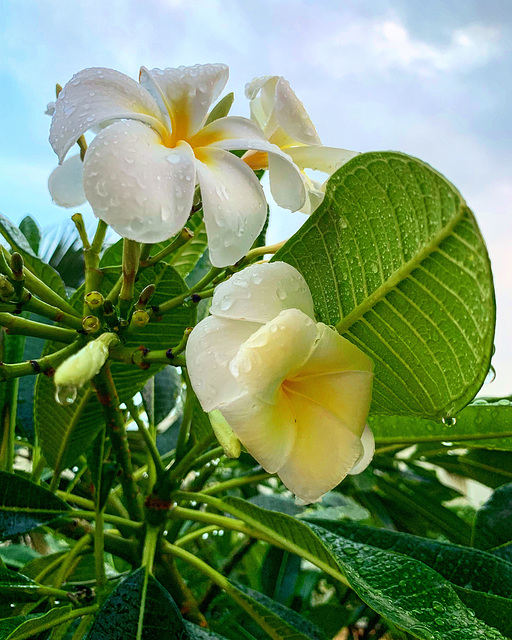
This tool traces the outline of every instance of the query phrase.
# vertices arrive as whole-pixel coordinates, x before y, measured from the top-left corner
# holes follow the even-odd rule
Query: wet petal
[[[291,88],[288,82],[281,76],[275,86],[274,108],[277,120],[288,136],[301,143],[321,145],[320,139],[311,120],[308,115],[302,103]]]
[[[264,225],[267,213],[266,201],[261,185],[252,170],[242,161],[234,155],[220,149],[206,147],[196,150],[196,163],[202,198],[205,224],[209,243],[210,260],[214,266],[221,267],[234,264],[249,251]]]
[[[298,167],[302,169],[307,168],[324,172],[330,175],[340,168],[345,163],[359,154],[359,152],[330,147],[326,147],[319,145],[311,146],[299,146],[286,148],[286,151],[290,156]]]
[[[254,396],[265,402],[274,403],[280,386],[286,378],[293,377],[301,368],[309,356],[314,344],[317,332],[316,324],[310,317],[296,309],[288,309],[283,311],[275,318],[259,328],[247,341],[242,344],[230,365],[230,371],[241,386]]]
[[[48,181],[48,186],[53,202],[58,205],[67,208],[76,207],[86,202],[86,198],[83,187],[83,164],[79,154],[67,159],[60,165],[55,168],[51,174]]]
[[[272,196],[278,205],[292,211],[297,211],[304,205],[306,198],[306,191],[303,178],[299,169],[293,162],[290,157],[277,146],[267,141],[258,139],[226,139],[213,143],[212,146],[228,150],[241,150],[245,149],[268,153],[268,166]]]
[[[275,404],[271,405],[261,401],[247,393],[226,405],[219,407],[221,412],[235,433],[247,450],[267,472],[273,473],[280,469],[287,460],[294,445],[296,433],[294,417],[289,403],[282,390],[277,396]]]
[[[265,138],[260,128],[250,120],[244,117],[232,116],[227,116],[216,120],[209,124],[188,140],[190,144],[193,148],[213,145],[224,149],[223,145],[215,144],[223,141],[236,139],[237,141],[244,139],[265,141]],[[240,147],[240,151],[250,147]]]
[[[329,373],[335,373],[352,370],[369,371],[373,371],[373,362],[367,355],[336,331],[323,323],[318,323],[318,340],[307,362],[296,379],[313,375]]]
[[[371,401],[373,373],[369,371],[347,371],[340,373],[318,375],[300,379],[286,379],[285,388],[299,394],[321,405],[333,414],[357,436],[361,436],[367,419]]]
[[[349,473],[349,475],[356,475],[365,470],[370,463],[375,453],[375,441],[371,430],[367,424],[361,436],[361,441],[364,451],[362,456],[356,463]]]
[[[153,243],[165,240],[180,230],[186,222],[192,206],[195,183],[195,162],[193,152],[186,142],[180,142],[174,150],[164,146],[159,135],[146,124],[130,120],[116,122],[99,133],[88,148],[84,165],[84,190],[96,216],[108,223],[122,236],[136,241]]]
[[[145,122],[164,134],[162,121],[163,117],[159,107],[151,95],[135,81],[122,73],[107,68],[90,68],[79,72],[65,85],[56,102],[50,132],[50,142],[61,163],[66,154],[80,136],[90,129],[108,120],[133,119]]]
[[[186,349],[186,356],[188,372],[195,392],[204,410],[208,412],[218,407],[222,403],[226,403],[241,395],[244,391],[230,372],[229,365],[241,346],[261,325],[254,323],[247,323],[223,319],[210,316],[202,321],[194,328],[189,337]]]
[[[233,275],[230,279],[218,285],[214,294],[210,311],[214,315],[222,317],[265,323],[273,319],[286,309],[298,309],[311,318],[315,318],[312,296],[305,280],[298,270],[284,262],[277,261],[269,263],[254,264]]]
[[[359,438],[330,412],[319,405],[297,394],[287,393],[296,422],[297,430],[295,444],[286,463],[279,469],[278,474],[286,486],[296,495],[307,503],[317,501],[323,494],[337,486],[350,471],[362,455],[363,447]]]
[[[205,122],[209,108],[219,96],[226,84],[229,73],[228,66],[221,64],[208,64],[186,67],[147,70],[141,67],[140,80],[141,84],[158,100],[159,104],[164,105],[169,113],[171,119],[174,139],[187,139],[199,130]]]

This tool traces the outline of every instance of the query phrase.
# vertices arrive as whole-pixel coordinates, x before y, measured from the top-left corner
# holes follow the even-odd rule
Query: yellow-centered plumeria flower
[[[187,366],[193,388],[205,412],[219,410],[249,453],[270,473],[277,473],[286,486],[304,502],[313,502],[334,487],[349,473],[360,473],[373,457],[374,447],[371,430],[365,425],[370,406],[373,375],[371,359],[330,327],[315,320],[312,297],[304,277],[294,268],[283,262],[253,264],[216,287],[209,316],[194,328],[189,338],[186,351]]]
[[[219,96],[227,81],[229,69],[221,63],[161,70],[141,68],[139,83],[119,72],[103,68],[86,69],[76,74],[65,86],[55,103],[49,140],[62,163],[68,151],[86,131],[100,129],[87,150],[83,166],[83,191],[96,216],[108,223],[122,236],[136,241],[152,243],[167,240],[184,226],[191,211],[196,183],[200,185],[211,262],[218,267],[233,264],[248,252],[265,223],[267,208],[263,190],[253,171],[230,151],[252,149],[266,153],[272,173],[270,189],[278,205],[295,211],[304,206],[306,195],[303,179],[299,170],[287,154],[268,142],[255,122],[241,117],[224,117],[205,125],[211,105]],[[75,156],[52,175],[49,186],[54,200],[66,206],[76,206],[76,179],[80,172],[79,160]]]
[[[325,184],[312,179],[304,173],[305,168],[316,170],[330,175],[346,162],[356,156],[358,152],[337,148],[323,146],[314,126],[301,102],[285,79],[279,76],[267,76],[253,79],[246,87],[245,94],[250,101],[251,117],[263,131],[267,140],[280,148],[288,154],[302,171],[307,190],[307,199],[301,211],[307,214],[312,213],[322,201],[325,193]],[[269,168],[271,179],[273,170],[269,163],[267,154],[259,150],[246,153],[243,159],[255,170]]]

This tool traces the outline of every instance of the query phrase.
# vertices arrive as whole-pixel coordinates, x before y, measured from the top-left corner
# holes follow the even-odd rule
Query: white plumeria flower
[[[117,71],[101,68],[86,69],[76,74],[59,94],[52,119],[50,141],[62,164],[67,152],[85,132],[103,126],[88,148],[83,165],[83,190],[96,216],[108,223],[123,237],[142,242],[159,242],[171,237],[184,226],[191,210],[196,182],[200,184],[211,263],[219,267],[232,264],[246,254],[264,225],[267,209],[261,185],[251,169],[230,151],[253,149],[267,153],[275,178],[270,185],[277,204],[294,211],[304,206],[306,195],[300,171],[286,154],[266,140],[258,126],[246,118],[236,117],[221,118],[205,126],[209,108],[223,90],[228,78],[228,68],[220,63],[162,70],[141,68],[140,83]],[[64,193],[63,205],[68,206],[76,192],[59,184],[59,177],[54,174],[51,189],[54,200],[59,204],[59,194]]]
[[[186,349],[187,366],[193,388],[205,412],[219,410],[241,442],[266,471],[277,474],[288,488],[304,502],[313,502],[334,487],[349,473],[359,473],[369,464],[374,452],[373,435],[365,425],[371,400],[372,362],[362,351],[325,324],[315,322],[312,297],[304,278],[294,267],[282,262],[253,264],[216,287],[210,311],[212,315],[200,322],[191,332]]]
[[[320,171],[330,175],[346,162],[356,156],[358,152],[323,146],[314,126],[301,102],[285,79],[279,76],[266,76],[254,79],[246,85],[245,95],[250,101],[251,117],[262,129],[267,140],[276,145],[288,154],[302,171],[307,190],[308,197],[301,211],[308,214],[312,213],[323,200],[326,185],[308,177],[303,170],[307,168]],[[259,151],[250,152],[244,156],[244,160],[255,170],[269,168],[272,179],[272,168],[268,163],[266,154]]]

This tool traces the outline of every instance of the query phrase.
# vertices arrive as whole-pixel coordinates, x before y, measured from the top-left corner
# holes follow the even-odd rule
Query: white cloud
[[[319,39],[310,45],[310,52],[316,63],[320,65],[332,76],[337,78],[352,74],[398,70],[404,70],[415,74],[428,76],[444,72],[467,71],[484,65],[498,53],[500,34],[499,28],[475,24],[454,30],[445,44],[434,44],[413,37],[401,21],[396,18],[381,18],[375,19],[357,19],[326,34],[325,38]]]

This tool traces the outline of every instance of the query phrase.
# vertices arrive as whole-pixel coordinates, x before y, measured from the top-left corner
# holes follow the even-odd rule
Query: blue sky
[[[0,210],[17,222],[28,212],[45,228],[67,219],[70,212],[52,205],[45,183],[57,160],[47,141],[49,120],[44,114],[46,103],[53,99],[55,82],[65,83],[75,71],[91,66],[109,66],[137,78],[140,65],[162,67],[221,61],[231,66],[228,88],[238,95],[233,112],[249,114],[242,88],[255,76],[271,74],[284,75],[304,103],[325,144],[363,151],[392,148],[420,157],[441,171],[459,188],[475,212],[488,243],[496,279],[498,314],[495,364],[498,379],[484,391],[495,395],[512,393],[512,342],[508,330],[512,325],[512,158],[510,105],[512,101],[512,3],[508,0],[313,0],[149,0],[143,1],[53,0],[0,0],[0,79],[2,90],[0,105]],[[275,211],[271,237],[274,242],[288,236],[304,221],[300,214]]]

